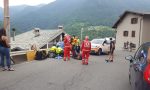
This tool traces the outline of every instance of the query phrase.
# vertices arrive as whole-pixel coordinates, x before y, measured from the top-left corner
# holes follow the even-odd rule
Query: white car
[[[91,42],[91,53],[96,53],[94,54],[101,55],[103,53],[104,53],[108,54],[110,50],[110,40],[106,40],[106,38],[102,39],[93,39]],[[105,42],[105,43],[104,44],[104,42]]]

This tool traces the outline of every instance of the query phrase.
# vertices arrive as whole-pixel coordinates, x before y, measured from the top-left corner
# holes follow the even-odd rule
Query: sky
[[[22,5],[26,4],[24,5],[32,5],[33,6],[41,4],[46,4],[54,1],[56,0],[9,0],[9,5],[11,6]],[[0,0],[0,7],[3,7],[3,1],[5,0]]]

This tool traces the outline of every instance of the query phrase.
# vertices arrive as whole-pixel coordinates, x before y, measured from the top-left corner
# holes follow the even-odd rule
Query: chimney
[[[58,28],[58,30],[63,30],[63,26],[59,25]]]
[[[34,28],[34,32],[35,36],[36,37],[40,36],[40,28]]]
[[[15,41],[15,37],[16,29],[14,28],[12,28],[13,34],[13,41]]]

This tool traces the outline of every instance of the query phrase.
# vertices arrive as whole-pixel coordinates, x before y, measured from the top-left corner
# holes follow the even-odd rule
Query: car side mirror
[[[131,62],[133,62],[134,58],[133,56],[129,55],[130,56],[126,56],[125,59]]]

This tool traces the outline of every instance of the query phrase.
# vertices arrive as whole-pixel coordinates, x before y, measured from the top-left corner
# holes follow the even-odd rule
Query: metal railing
[[[33,44],[27,43],[10,43],[11,47],[10,56],[13,56],[25,54],[29,51],[33,51],[31,49],[32,45],[36,45],[37,50],[40,50],[38,51],[43,50],[48,50],[50,47],[51,46],[55,43],[52,42],[50,43],[31,43]],[[46,48],[40,49],[42,48],[37,46],[39,45],[44,45],[45,46],[46,44]],[[12,49],[19,49],[21,50],[16,50],[16,51]],[[13,51],[12,52],[12,50],[13,50]]]

